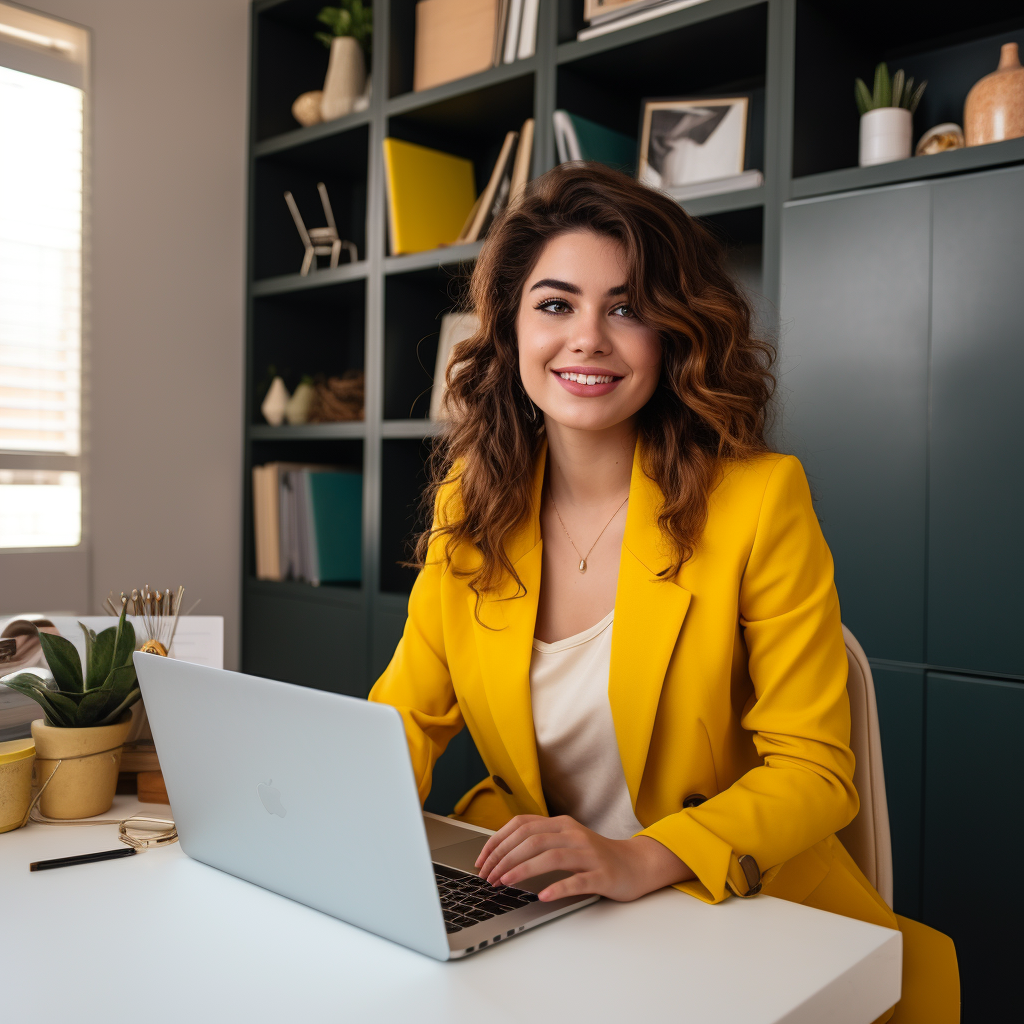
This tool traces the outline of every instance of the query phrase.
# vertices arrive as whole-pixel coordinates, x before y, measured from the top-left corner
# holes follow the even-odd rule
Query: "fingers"
[[[547,850],[566,847],[578,848],[580,844],[577,838],[571,834],[552,832],[539,832],[526,837],[497,860],[493,868],[485,875],[481,871],[480,876],[492,884],[511,884],[507,879],[511,870]]]
[[[517,815],[493,835],[489,837],[475,863],[476,868],[480,868],[492,851],[523,824],[538,817],[534,815]]]
[[[499,877],[501,884],[513,886],[522,881],[553,871],[581,872],[586,873],[597,867],[597,859],[589,848],[571,848],[561,845],[546,850],[525,860]]]
[[[594,872],[579,872],[568,877],[551,884],[541,891],[538,895],[540,901],[549,902],[572,896],[598,894],[599,883]]]
[[[494,869],[504,856],[530,836],[541,833],[557,833],[563,831],[567,819],[525,815],[516,817],[490,839],[478,859],[478,873],[480,877],[487,878],[493,873]],[[486,849],[493,842],[491,849]]]

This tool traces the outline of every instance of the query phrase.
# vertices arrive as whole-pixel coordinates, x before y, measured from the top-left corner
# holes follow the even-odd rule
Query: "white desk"
[[[0,836],[0,919],[5,946],[0,954],[0,1002],[5,1020],[102,1021],[274,1024],[372,1021],[453,1024],[460,1022],[589,1022],[676,1021],[698,1024],[868,1024],[899,999],[902,943],[899,933],[763,896],[709,906],[674,890],[664,890],[627,905],[602,901],[461,961],[440,963],[187,858],[178,844],[121,860],[29,873],[29,861],[117,847],[116,826],[62,828],[34,824]],[[168,810],[120,796],[109,816]]]

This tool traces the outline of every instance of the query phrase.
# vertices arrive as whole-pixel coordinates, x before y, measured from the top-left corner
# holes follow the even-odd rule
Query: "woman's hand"
[[[622,840],[608,839],[582,825],[569,816],[547,817],[532,815],[518,815],[489,838],[476,862],[479,876],[491,883],[514,886],[524,880],[553,871],[571,872],[571,876],[551,884],[539,893],[539,900],[550,901],[574,895],[596,894],[620,901],[630,901],[657,889],[696,877],[682,860],[656,840],[643,836]]]

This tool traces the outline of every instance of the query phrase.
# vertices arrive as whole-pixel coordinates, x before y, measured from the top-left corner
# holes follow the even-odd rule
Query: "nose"
[[[607,326],[603,312],[596,312],[576,318],[574,335],[568,346],[571,351],[583,357],[605,356],[610,354],[612,347],[610,338],[607,332]]]

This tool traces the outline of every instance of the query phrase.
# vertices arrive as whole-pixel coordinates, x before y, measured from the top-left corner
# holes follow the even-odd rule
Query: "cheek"
[[[662,358],[662,347],[660,339],[655,332],[651,332],[642,339],[638,339],[632,355],[631,363],[639,385],[649,398],[656,388],[660,378]]]

